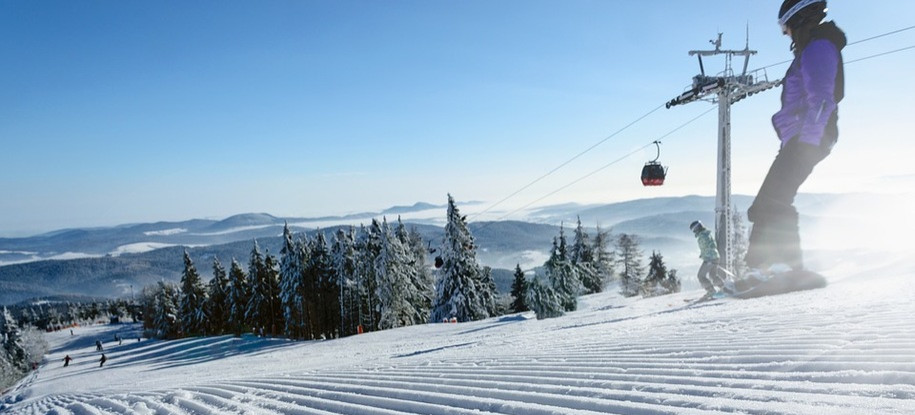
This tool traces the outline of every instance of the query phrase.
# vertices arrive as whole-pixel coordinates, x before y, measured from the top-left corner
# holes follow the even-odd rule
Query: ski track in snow
[[[538,321],[529,313],[469,323],[423,325],[329,341],[299,342],[251,337],[132,342],[108,347],[109,365],[99,370],[95,350],[89,351],[94,339],[131,326],[81,328],[82,344],[59,332],[51,335],[52,351],[35,376],[6,395],[2,412],[12,414],[405,414],[717,414],[915,414],[915,304],[907,275],[882,278],[878,282],[846,274],[824,289],[749,300],[728,299],[688,306],[682,300],[699,295],[695,292],[648,299],[624,299],[610,292],[582,298],[580,310],[560,318]],[[67,352],[76,359],[70,368],[61,368],[60,358]]]

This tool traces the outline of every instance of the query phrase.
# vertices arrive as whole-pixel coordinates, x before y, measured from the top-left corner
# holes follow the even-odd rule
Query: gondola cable
[[[483,210],[470,215],[470,221],[488,212],[564,167],[585,154],[631,127],[666,105],[662,104],[643,115],[596,143],[572,157],[558,166]],[[558,189],[536,200],[510,212],[494,220],[499,221],[567,188],[628,157],[654,144],[656,144],[652,142],[633,152],[629,153],[614,161],[586,175],[581,177]],[[915,49],[915,45],[906,47],[844,62],[849,64],[900,52]],[[915,25],[849,43],[848,46],[859,44],[913,29]],[[758,71],[792,62],[792,60],[787,60],[758,68],[751,72]],[[713,108],[673,130],[670,134],[715,109]]]

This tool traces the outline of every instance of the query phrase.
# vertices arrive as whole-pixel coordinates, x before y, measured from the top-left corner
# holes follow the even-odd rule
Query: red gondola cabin
[[[659,186],[663,185],[666,177],[666,168],[659,163],[655,162],[649,162],[642,168],[641,179],[643,186]]]

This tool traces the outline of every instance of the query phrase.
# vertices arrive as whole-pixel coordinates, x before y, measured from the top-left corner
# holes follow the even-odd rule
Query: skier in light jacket
[[[698,272],[697,278],[702,286],[707,292],[706,297],[710,297],[715,294],[720,290],[724,290],[724,282],[719,275],[718,270],[720,257],[715,240],[712,236],[710,230],[705,228],[703,224],[698,220],[691,223],[690,227],[697,239],[700,250],[700,257],[703,261]]]
[[[814,167],[830,153],[838,138],[837,119],[837,107],[844,95],[844,76],[842,50],[847,42],[845,35],[833,22],[822,22],[826,15],[826,0],[784,0],[778,16],[783,33],[791,37],[794,58],[784,78],[781,99],[782,107],[771,119],[780,142],[780,149],[768,172],[754,201],[748,211],[748,220],[753,223],[745,259],[751,274],[769,274],[776,269],[800,270],[804,268],[799,236],[798,213],[793,204],[799,188],[813,171]]]

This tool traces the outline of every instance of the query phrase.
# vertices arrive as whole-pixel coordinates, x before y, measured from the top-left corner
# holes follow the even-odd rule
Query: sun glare
[[[915,222],[907,218],[915,209],[915,192],[903,194],[857,194],[848,196],[829,206],[804,235],[804,244],[807,249],[889,252],[904,252],[913,250],[911,239],[915,234]]]

